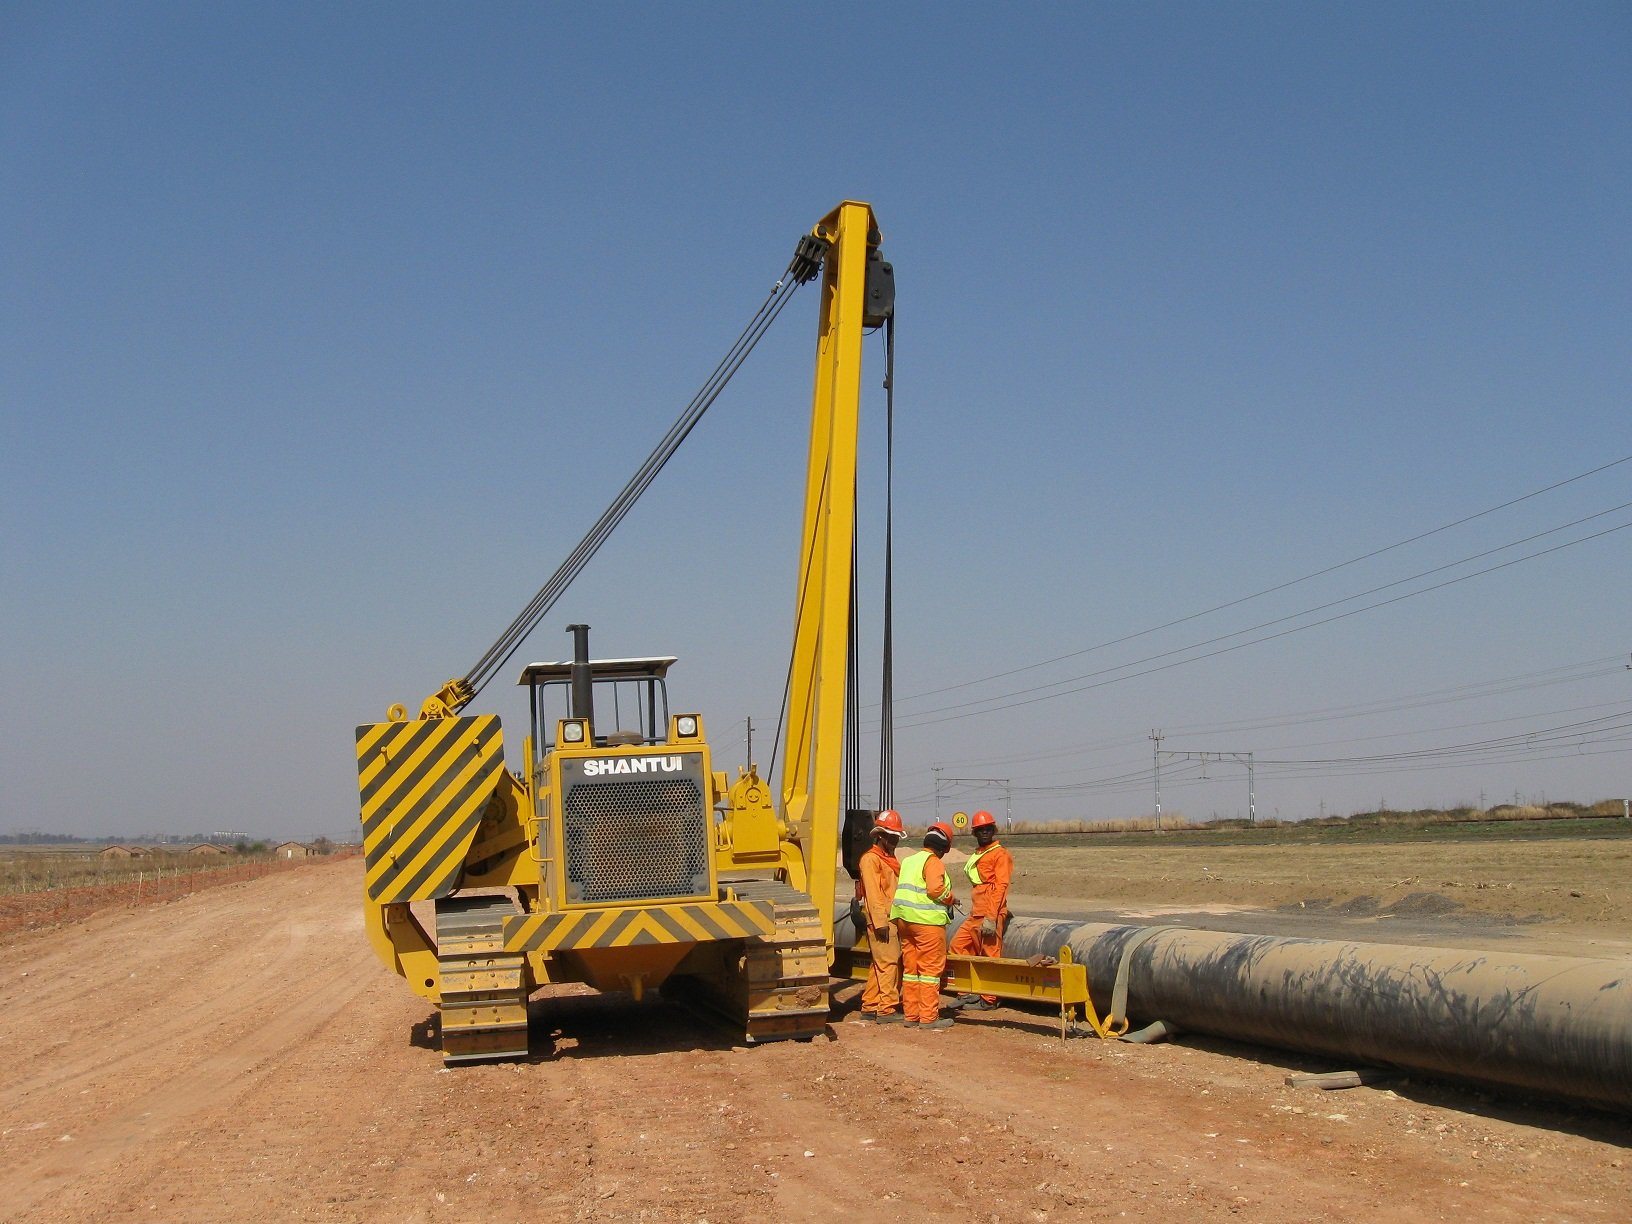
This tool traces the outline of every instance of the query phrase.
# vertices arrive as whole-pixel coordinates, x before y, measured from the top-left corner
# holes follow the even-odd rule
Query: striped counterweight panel
[[[356,740],[367,897],[378,904],[440,898],[452,892],[488,801],[502,777],[504,767],[500,718],[494,715],[370,724],[357,727]]]
[[[507,952],[543,951],[548,952],[638,946],[651,944],[704,942],[773,934],[775,927],[773,906],[764,902],[729,901],[708,903],[683,903],[580,910],[506,918],[504,947]]]

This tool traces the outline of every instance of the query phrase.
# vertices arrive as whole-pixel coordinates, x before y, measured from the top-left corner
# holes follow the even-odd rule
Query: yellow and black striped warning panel
[[[357,727],[356,738],[367,897],[378,903],[431,899],[447,895],[457,884],[460,870],[487,803],[503,775],[502,731],[498,715],[369,724]]]
[[[505,951],[513,952],[541,950],[547,952],[636,946],[652,944],[705,942],[772,934],[775,928],[773,907],[766,902],[733,902],[693,903],[582,910],[520,916],[505,920]]]

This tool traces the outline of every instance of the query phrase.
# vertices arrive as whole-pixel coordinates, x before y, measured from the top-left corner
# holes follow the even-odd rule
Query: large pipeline
[[[1163,1021],[1182,1030],[1510,1088],[1632,1113],[1632,962],[1132,926],[1014,919],[1005,932],[1004,956],[1054,955],[1065,944],[1087,968],[1092,998],[1101,1014],[1110,1010],[1119,973],[1123,973],[1127,1012],[1135,1024]]]

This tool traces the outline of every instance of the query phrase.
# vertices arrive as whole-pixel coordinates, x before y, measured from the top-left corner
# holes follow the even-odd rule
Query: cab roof
[[[589,665],[595,679],[665,679],[667,671],[677,660],[677,656],[662,657],[592,660]],[[534,662],[524,667],[517,683],[521,685],[537,684],[569,680],[573,663],[569,661],[555,662]]]

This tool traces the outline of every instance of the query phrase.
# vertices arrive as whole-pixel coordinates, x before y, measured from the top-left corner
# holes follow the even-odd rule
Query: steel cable
[[[704,415],[803,282],[792,275],[798,258],[791,262],[728,351],[676,421],[603,514],[494,644],[488,648],[465,677],[474,697],[502,669],[629,512]]]
[[[884,583],[883,588],[883,627],[880,728],[879,805],[880,809],[894,809],[893,680],[893,421],[894,317],[893,310],[886,322],[885,336],[886,446]]]

